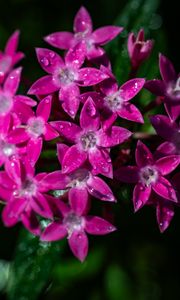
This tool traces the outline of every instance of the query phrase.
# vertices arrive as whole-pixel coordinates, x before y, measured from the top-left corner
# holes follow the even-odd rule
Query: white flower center
[[[7,95],[1,94],[0,95],[0,116],[5,116],[9,111],[10,113],[11,107],[12,109],[13,103],[12,98],[5,96]]]
[[[16,149],[15,145],[4,142],[6,141],[0,140],[0,152],[6,156],[9,157],[13,155],[14,154],[15,154]]]
[[[62,69],[61,68],[57,76],[61,84],[63,84],[67,85],[75,81],[75,73],[73,71],[66,68]]]
[[[27,131],[31,136],[36,138],[40,136],[45,133],[45,121],[40,117],[33,117],[28,120],[27,129]]]
[[[81,227],[82,229],[84,225],[84,221],[83,217],[77,216],[75,213],[71,212],[64,218],[63,223],[65,225],[68,232],[68,237],[70,237],[73,232],[73,231],[77,230],[81,230]]]
[[[179,99],[180,99],[180,77],[179,77],[176,82],[171,83],[167,89],[167,94],[172,97]]]
[[[20,189],[14,191],[14,196],[19,197],[28,197],[28,198],[36,195],[37,187],[36,183],[31,179],[29,179],[27,178],[22,184]]]
[[[85,151],[87,151],[96,147],[97,139],[95,133],[91,131],[88,132],[83,134],[80,139],[81,143],[82,146]]]
[[[153,166],[146,166],[142,168],[141,168],[139,173],[139,177],[142,184],[147,187],[156,182],[158,178],[158,173],[157,169]]]
[[[70,175],[71,181],[68,185],[67,187],[81,187],[85,186],[88,179],[90,175],[90,172],[86,169],[82,169],[84,168],[80,169],[79,169],[71,174]]]
[[[105,104],[110,110],[114,112],[118,110],[117,109],[122,107],[123,103],[123,99],[120,96],[119,91],[111,95],[105,97],[104,100]]]

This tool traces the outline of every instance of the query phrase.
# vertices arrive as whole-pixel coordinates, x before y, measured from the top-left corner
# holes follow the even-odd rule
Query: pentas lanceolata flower
[[[136,38],[134,33],[130,33],[128,40],[128,48],[132,69],[128,80],[119,85],[117,79],[112,71],[110,60],[102,46],[112,40],[122,31],[122,27],[112,26],[106,26],[93,31],[91,17],[85,8],[81,7],[74,19],[74,34],[66,31],[53,33],[44,38],[50,45],[66,51],[63,59],[58,53],[46,48],[36,48],[38,62],[48,74],[32,84],[28,93],[36,96],[39,102],[26,95],[17,95],[22,71],[22,67],[12,68],[23,56],[22,52],[17,52],[19,32],[17,31],[11,36],[5,48],[5,52],[0,53],[0,195],[0,201],[4,206],[2,210],[2,220],[5,226],[13,226],[20,222],[32,233],[39,236],[42,241],[49,242],[67,237],[70,248],[75,256],[82,262],[88,254],[88,241],[87,234],[100,235],[111,233],[116,229],[110,217],[111,205],[119,199],[118,194],[114,195],[112,189],[117,181],[136,184],[133,195],[133,201],[135,212],[144,205],[155,207],[157,220],[160,231],[164,232],[168,227],[174,215],[174,208],[179,206],[180,196],[180,174],[178,166],[180,162],[180,136],[179,119],[180,115],[179,88],[179,78],[169,60],[164,56],[160,54],[160,70],[163,80],[154,80],[146,82],[146,78],[139,78],[136,74],[140,65],[150,54],[153,44],[152,40],[144,41],[144,32],[141,28]],[[130,102],[140,93],[144,86],[158,96],[162,97],[168,116],[162,115],[151,116],[150,120],[158,135],[166,141],[158,145],[153,155],[143,142],[138,141],[136,151],[136,159],[137,167],[128,162],[133,158],[131,151],[132,141],[138,135],[133,132],[145,121],[136,100],[136,106]],[[102,214],[107,220],[99,216],[91,216],[91,205],[97,205],[95,199],[99,199],[102,210]],[[54,148],[54,155],[48,159],[53,162],[49,173],[47,163],[42,154],[46,157]],[[52,168],[58,157],[60,168]],[[41,170],[37,174],[35,170]],[[113,181],[113,175],[117,180]]]

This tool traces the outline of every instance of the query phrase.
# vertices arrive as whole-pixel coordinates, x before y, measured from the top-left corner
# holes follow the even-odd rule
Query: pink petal
[[[107,43],[113,39],[119,34],[121,33],[123,29],[122,27],[114,26],[104,26],[106,27],[102,27],[96,30],[92,33],[92,37],[95,43],[101,45],[103,45]]]
[[[19,86],[21,74],[22,68],[20,67],[18,68],[13,70],[8,76],[4,84],[4,91],[8,93],[13,96],[16,92]]]
[[[175,80],[176,78],[176,74],[173,66],[171,62],[168,58],[161,54],[160,53],[159,60],[159,66],[161,74],[162,77],[165,82],[168,83]]]
[[[36,52],[37,58],[41,66],[47,73],[52,74],[56,72],[59,69],[63,67],[64,67],[64,63],[61,57],[55,52],[49,49],[41,48],[36,48]]]
[[[19,38],[20,31],[18,30],[16,30],[10,37],[7,42],[6,45],[5,49],[5,53],[11,56],[15,54],[14,53],[16,52],[18,46]]]
[[[18,51],[18,52],[15,53],[12,58],[12,64],[13,66],[19,62],[19,61],[25,57],[25,56],[23,52]]]
[[[152,79],[154,80],[150,80],[146,81],[145,85],[144,86],[147,90],[154,94],[158,96],[163,96],[165,92],[165,85],[163,81],[162,80]]]
[[[80,42],[72,48],[70,48],[65,57],[65,61],[66,65],[70,67],[71,68],[75,69],[79,69],[82,65],[84,62],[86,54],[86,48],[85,43],[81,42]]]
[[[176,155],[171,155],[166,157],[160,158],[160,159],[156,161],[156,166],[162,175],[166,175],[170,173],[174,170],[175,170],[178,165],[179,165],[180,161],[180,156]]]
[[[37,193],[36,197],[32,197],[31,202],[31,208],[39,215],[46,218],[51,218],[53,217],[53,213],[52,212],[49,204],[47,198],[46,200],[46,195],[40,194],[42,193]]]
[[[92,31],[92,21],[90,16],[88,12],[85,7],[81,6],[81,7],[77,13],[75,17],[74,22],[73,28],[76,33],[82,32],[91,33]]]
[[[74,255],[76,257],[82,262],[84,261],[87,255],[88,251],[88,239],[85,232],[83,231],[74,231],[69,238],[68,241],[70,248]]]
[[[79,83],[78,84],[85,87],[87,86],[91,86],[97,84],[101,82],[105,79],[109,77],[108,75],[99,70],[95,68],[83,68],[78,71],[78,79]]]
[[[135,213],[137,211],[145,205],[149,199],[151,191],[151,187],[146,187],[144,186],[140,183],[138,183],[135,187],[133,193],[133,201]]]
[[[61,172],[62,171],[55,171],[53,172],[48,174],[43,178],[43,182],[44,182],[47,187],[48,185],[49,190],[62,189],[66,189],[67,185],[70,181],[69,177]]]
[[[27,211],[25,211],[21,216],[21,220],[26,229],[30,231],[32,234],[36,235],[40,235],[41,230],[40,229],[39,223],[33,211],[31,210]]]
[[[52,93],[59,90],[60,86],[57,82],[51,75],[47,75],[47,76],[42,77],[35,82],[31,87],[28,92],[28,94],[40,95],[44,95]]]
[[[26,201],[25,200],[21,198],[19,200],[18,198],[16,199],[10,200],[7,204],[3,210],[2,215],[3,222],[5,225],[6,226],[12,226],[16,224],[19,221],[21,213],[22,213],[26,205]]]
[[[148,148],[147,148],[145,144],[144,144],[140,141],[138,141],[135,154],[136,160],[136,164],[137,162],[138,167],[142,167],[153,163],[153,158],[152,154]]]
[[[0,185],[4,188],[11,190],[13,190],[13,188],[14,182],[12,180],[5,171],[0,171]]]
[[[136,109],[138,108],[132,104],[128,103],[124,105],[117,111],[117,112],[120,117],[128,120],[140,123],[144,123],[143,117],[139,110],[140,109]]]
[[[26,128],[17,128],[11,131],[10,132],[8,136],[8,142],[14,144],[19,144],[24,142],[28,140],[29,138],[29,136],[25,129]]]
[[[86,232],[93,235],[104,235],[112,232],[116,230],[116,229],[112,224],[105,220],[99,217],[93,216],[88,216],[84,219],[86,220],[85,227]]]
[[[36,114],[39,118],[39,116],[42,117],[45,121],[46,122],[48,120],[51,112],[52,100],[52,96],[48,96],[46,97],[42,100],[41,101],[38,105],[37,107]]]
[[[88,204],[88,193],[86,188],[84,188],[78,187],[80,188],[73,187],[75,188],[71,188],[69,192],[69,198],[70,204],[72,208],[72,209],[76,214],[80,216],[87,212]]]
[[[19,101],[16,101],[16,97],[14,97],[15,99],[13,100],[15,100],[13,109],[17,116],[21,122],[22,123],[26,123],[29,118],[34,116],[34,113],[32,109],[27,105]]]
[[[62,163],[62,159],[63,160],[65,154],[69,148],[66,144],[58,143],[57,146],[57,156],[61,166]]]
[[[67,236],[67,231],[64,226],[59,222],[54,222],[50,224],[49,224],[41,235],[40,239],[43,241],[45,241],[49,242],[58,240],[62,239]]]
[[[92,99],[89,97],[86,101],[81,111],[80,118],[80,124],[81,128],[86,129],[90,129],[94,131],[95,131],[99,128],[100,124],[100,117],[95,105]]]
[[[49,35],[44,38],[44,40],[52,46],[60,49],[67,50],[71,47],[73,40],[74,36],[73,33],[63,31],[65,32],[56,32]]]
[[[163,233],[169,226],[172,219],[174,215],[174,209],[173,205],[170,202],[166,201],[162,201],[164,202],[159,202],[156,208],[156,214],[157,220],[159,227],[160,231]]]
[[[124,101],[128,101],[137,95],[142,88],[145,82],[145,79],[141,78],[134,78],[136,79],[132,79],[123,84],[120,88],[120,96]]]
[[[73,123],[65,121],[54,121],[49,123],[59,132],[61,136],[63,136],[68,140],[71,142],[76,142],[76,140],[81,131],[80,127]]]
[[[41,137],[39,137],[35,139],[30,139],[27,145],[27,157],[31,163],[32,166],[34,166],[37,161],[38,160],[42,150],[43,141]]]
[[[1,199],[3,199],[5,201],[9,201],[9,200],[12,196],[12,191],[7,189],[8,188],[5,188],[0,185],[0,195]]]
[[[80,150],[77,145],[73,145],[75,146],[70,147],[67,151],[63,159],[62,164],[62,172],[65,173],[69,173],[77,169],[84,163],[87,158],[87,153]]]
[[[59,96],[59,100],[62,101],[63,101],[62,106],[64,110],[70,117],[75,118],[76,115],[78,110],[80,101],[79,97],[80,93],[79,88],[76,84],[72,84],[64,86],[60,89]]]
[[[47,141],[53,140],[54,139],[58,137],[59,135],[59,134],[52,126],[47,123],[46,122],[45,127],[44,140]]]
[[[114,126],[106,132],[102,131],[104,130],[99,130],[98,135],[98,142],[99,146],[104,147],[112,147],[114,146],[122,143],[129,138],[132,134],[130,131],[124,128],[116,126]]]
[[[178,119],[180,115],[180,107],[179,102],[177,103],[171,103],[167,97],[165,104],[164,102],[164,104],[166,111],[172,121],[176,121],[177,117]]]
[[[21,165],[19,160],[15,158],[10,158],[12,159],[9,159],[6,163],[5,169],[8,175],[13,181],[19,185],[21,182],[21,177],[22,173],[21,170]]]
[[[27,106],[32,106],[32,107],[37,105],[37,102],[31,98],[27,96],[21,95],[16,95],[14,98],[15,100],[23,103],[24,104],[29,105]]]
[[[115,198],[110,188],[109,187],[102,179],[95,176],[91,176],[87,181],[87,188],[89,193],[94,197],[100,199],[104,201],[114,202],[115,200]]]
[[[111,178],[113,177],[112,170],[112,165],[111,160],[109,154],[105,151],[97,149],[94,151],[89,153],[89,160],[91,164],[93,167],[93,172],[96,174],[101,174],[107,177]]]
[[[175,145],[173,143],[165,142],[161,144],[156,150],[154,156],[155,159],[158,159],[165,156],[170,155],[176,154],[177,151]]]
[[[177,129],[177,125],[175,123],[171,122],[169,118],[167,116],[163,115],[153,115],[155,116],[151,116],[150,120],[158,135],[159,135],[165,139],[165,140],[172,141],[173,135],[176,133]]]
[[[132,183],[137,183],[139,179],[139,177],[138,173],[139,169],[135,166],[123,166],[125,167],[121,167],[114,172],[114,177],[118,180],[123,182]]]
[[[158,182],[152,185],[153,190],[159,195],[164,198],[170,200],[174,202],[177,202],[177,199],[175,191],[172,186],[170,182],[168,180],[161,176],[159,176]]]

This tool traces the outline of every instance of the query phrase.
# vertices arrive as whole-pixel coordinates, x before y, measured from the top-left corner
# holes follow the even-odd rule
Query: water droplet
[[[48,59],[45,57],[41,59],[41,63],[45,66],[47,67],[50,63]]]

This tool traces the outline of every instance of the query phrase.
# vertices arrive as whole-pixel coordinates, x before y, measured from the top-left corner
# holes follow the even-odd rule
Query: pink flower
[[[141,78],[135,78],[124,83],[119,89],[117,83],[112,81],[112,79],[106,79],[101,85],[101,89],[102,93],[90,92],[85,93],[81,95],[81,100],[84,101],[89,96],[91,96],[98,108],[101,113],[102,125],[105,130],[112,126],[118,116],[122,118],[136,122],[143,123],[143,118],[139,110],[132,104],[129,101],[136,96],[139,91],[141,90],[145,82],[145,80]]]
[[[151,122],[157,133],[159,135],[167,141],[165,142],[158,147],[156,151],[156,157],[164,156],[169,155],[176,154],[180,154],[180,129],[178,125],[174,122],[170,120],[167,116],[161,115],[155,115],[150,118]]]
[[[22,125],[16,126],[16,128],[10,132],[8,137],[8,141],[13,144],[17,144],[26,142],[27,144],[27,155],[30,161],[37,161],[37,159],[41,153],[43,140],[48,141],[54,139],[59,135],[57,132],[48,122],[49,117],[51,112],[52,98],[51,96],[46,96],[38,105],[36,111],[36,115],[31,117],[27,120],[26,125]]]
[[[159,60],[159,67],[162,79],[163,80],[158,80],[156,79],[147,81],[145,85],[145,86],[149,91],[158,96],[163,96],[164,98],[164,105],[167,112],[172,121],[175,121],[180,115],[180,76],[179,74],[177,75],[173,66],[171,62],[168,58],[161,54],[160,53]]]
[[[4,83],[3,87],[0,87],[0,118],[3,118],[9,114],[11,114],[15,113],[21,121],[25,121],[28,117],[33,116],[33,112],[31,108],[31,106],[35,106],[36,102],[28,97],[27,96],[15,95],[19,86],[22,68],[18,68],[11,71],[11,72],[6,79]]]
[[[85,42],[86,50],[86,55],[88,59],[96,58],[103,55],[105,52],[100,46],[107,44],[110,41],[115,38],[118,34],[122,32],[123,28],[115,26],[108,26],[102,27],[98,29],[93,32],[93,27],[91,18],[87,10],[82,6],[79,10],[75,17],[74,22],[74,34],[70,32],[56,32],[49,35],[45,37],[45,41],[56,48],[63,49],[67,50],[74,46],[81,41]]]
[[[14,225],[20,220],[28,230],[34,234],[39,234],[40,232],[39,224],[36,217],[35,213],[46,218],[52,218],[52,212],[49,203],[49,196],[45,193],[49,191],[49,189],[43,181],[43,179],[46,173],[42,173],[35,175],[35,170],[32,166],[29,161],[24,159],[22,163],[22,161],[12,157],[6,165],[6,171],[0,171],[0,185],[2,188],[0,191],[0,196],[6,201],[6,205],[2,213],[2,218],[5,225],[9,227]]]
[[[115,201],[114,196],[111,190],[105,182],[100,178],[92,174],[90,166],[87,163],[78,169],[68,174],[63,174],[62,171],[55,171],[46,175],[44,178],[44,182],[46,182],[52,189],[57,190],[55,189],[63,190],[67,189],[72,198],[78,203],[82,203],[83,206],[88,203],[88,193],[96,198],[100,199],[104,201]],[[61,164],[65,155],[69,148],[66,144],[57,144],[57,154],[60,164]]]
[[[86,233],[94,235],[104,235],[112,232],[116,230],[114,226],[105,220],[99,217],[95,216],[87,216],[87,207],[83,207],[83,209],[79,210],[79,204],[70,193],[69,196],[69,201],[71,204],[70,206],[66,204],[57,198],[56,205],[58,209],[56,212],[56,220],[55,220],[47,226],[41,236],[41,240],[49,242],[59,240],[67,236],[69,246],[75,257],[77,257],[82,263],[87,256],[88,250],[88,239]]]
[[[25,55],[21,52],[16,52],[17,50],[19,39],[19,31],[17,30],[11,35],[6,44],[4,53],[0,51],[0,84],[2,84],[7,74],[11,71],[15,64],[17,64],[24,56]]]
[[[144,31],[142,28],[138,33],[136,38],[133,32],[129,34],[128,39],[128,51],[131,62],[133,69],[138,69],[141,64],[148,58],[152,50],[153,46],[153,40],[149,40],[145,41],[144,36]]]
[[[38,60],[44,70],[51,75],[42,77],[33,84],[28,93],[31,94],[42,95],[49,94],[56,91],[59,91],[59,99],[62,104],[63,109],[73,118],[74,118],[77,112],[79,105],[79,97],[80,93],[79,86],[92,86],[100,82],[108,77],[108,76],[101,71],[95,68],[81,68],[84,62],[85,58],[85,43],[78,43],[74,48],[70,48],[65,57],[65,63],[62,59],[58,54],[51,50],[38,48],[36,51],[37,53]]]
[[[51,123],[59,133],[65,137],[69,141],[76,144],[68,149],[63,158],[62,163],[62,173],[70,173],[82,166],[84,162],[88,159],[93,168],[93,172],[102,174],[108,177],[112,177],[112,167],[111,160],[109,154],[109,148],[122,143],[131,136],[132,133],[128,130],[121,127],[113,126],[109,131],[105,132],[101,129],[99,129],[100,125],[100,118],[98,112],[92,99],[88,98],[83,107],[80,116],[80,127],[74,123],[63,121],[56,121]]]
[[[136,160],[137,166],[133,166],[121,167],[115,172],[115,177],[121,181],[126,182],[133,183],[137,183],[134,189],[133,196],[133,202],[135,211],[141,208],[149,200],[152,190],[161,197],[174,202],[177,202],[177,198],[174,189],[171,184],[164,176],[172,172],[179,165],[180,161],[180,156],[176,155],[172,155],[161,158],[155,161],[150,151],[142,142],[138,141],[136,152]]]

